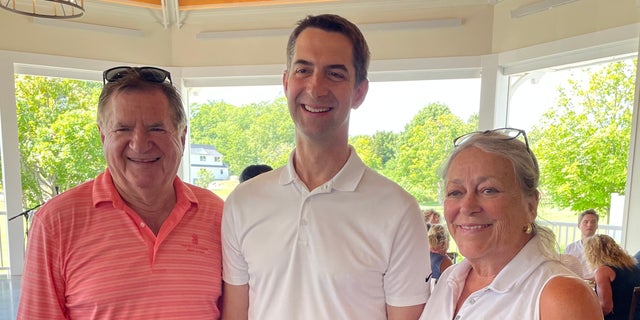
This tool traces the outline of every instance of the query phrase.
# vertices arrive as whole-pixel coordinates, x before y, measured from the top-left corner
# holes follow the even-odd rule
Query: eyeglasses
[[[458,147],[465,142],[475,135],[480,134],[491,135],[495,134],[498,135],[502,135],[502,140],[512,140],[522,136],[528,152],[531,153],[529,146],[527,137],[525,131],[520,129],[512,128],[500,128],[496,129],[483,131],[479,131],[468,133],[458,137],[453,140],[454,147]]]
[[[139,67],[119,66],[117,67],[111,68],[103,72],[103,84],[106,84],[108,82],[115,82],[129,74],[133,72],[137,74],[146,81],[157,83],[163,83],[167,78],[172,85],[171,76],[169,72],[160,68],[144,66],[146,67]]]

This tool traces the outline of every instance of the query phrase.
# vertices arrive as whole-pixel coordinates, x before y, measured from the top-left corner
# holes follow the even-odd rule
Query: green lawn
[[[226,200],[227,197],[239,183],[237,179],[231,179],[229,180],[220,180],[215,182],[216,187],[212,190],[213,192],[224,200]]]

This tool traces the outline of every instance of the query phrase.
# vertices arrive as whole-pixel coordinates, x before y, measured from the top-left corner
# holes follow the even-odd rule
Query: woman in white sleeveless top
[[[555,242],[553,232],[535,223],[539,198],[538,184],[539,172],[535,157],[529,148],[524,130],[505,128],[467,134],[454,140],[455,149],[446,164],[443,173],[445,185],[444,216],[450,233],[465,259],[444,271],[434,289],[421,316],[422,320],[441,319],[517,319],[521,320],[578,319],[584,320],[603,319],[595,294],[584,282],[562,265],[553,249]]]

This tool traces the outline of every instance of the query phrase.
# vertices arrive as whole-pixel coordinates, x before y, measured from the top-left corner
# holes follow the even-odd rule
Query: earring
[[[522,231],[526,234],[531,234],[533,231],[533,223],[529,223],[531,224],[528,224],[524,226],[523,225]]]

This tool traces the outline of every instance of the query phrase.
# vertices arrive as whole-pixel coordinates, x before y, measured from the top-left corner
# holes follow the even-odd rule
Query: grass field
[[[216,181],[214,185],[215,185],[212,191],[224,200],[226,200],[227,197],[239,183],[237,179],[233,179]]]

